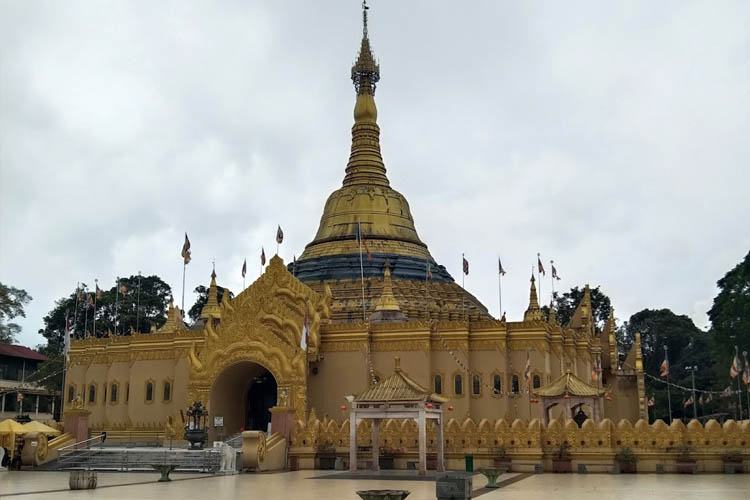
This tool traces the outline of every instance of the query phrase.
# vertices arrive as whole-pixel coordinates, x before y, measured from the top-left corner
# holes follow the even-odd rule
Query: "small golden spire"
[[[390,262],[386,261],[383,290],[376,306],[376,311],[400,311],[400,308],[396,299],[393,293],[389,263]]]
[[[201,312],[201,319],[207,319],[210,317],[217,319],[221,319],[221,310],[218,301],[218,292],[216,280],[215,264],[211,274],[211,280],[208,293],[208,299]]]
[[[396,356],[394,360],[394,370],[395,372],[399,372],[401,371],[400,362],[400,357]]]
[[[537,321],[542,319],[542,313],[540,309],[537,294],[535,283],[535,279],[533,273],[533,269],[532,269],[529,299],[529,305],[524,315],[524,321]]]

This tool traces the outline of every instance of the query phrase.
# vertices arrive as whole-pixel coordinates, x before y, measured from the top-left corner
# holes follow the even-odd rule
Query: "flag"
[[[243,263],[242,269],[241,272],[242,277],[245,278],[247,270],[246,258]]]
[[[284,241],[283,240],[284,235],[280,225],[279,225],[277,229],[276,240],[277,243],[280,244]]]
[[[704,403],[707,404],[712,401],[712,394],[710,393],[708,393],[704,399]]]
[[[470,274],[469,273],[469,264],[468,260],[464,257],[462,255],[463,263],[463,273],[466,275]]]
[[[94,299],[93,294],[89,294],[88,297],[88,306],[93,306],[94,304]]]
[[[102,298],[102,290],[98,287],[98,283],[96,286],[96,298],[97,300],[101,300]]]
[[[428,280],[430,280],[434,277],[433,276],[431,269],[431,264],[429,260],[427,260],[426,263],[426,276]]]
[[[553,261],[549,261],[551,262],[551,268],[552,278],[558,280],[558,281],[562,279],[558,276],[556,268],[554,265]]]
[[[501,263],[501,261],[499,257],[498,259],[498,263],[499,275],[504,276],[506,273]]]
[[[372,260],[372,257],[364,237],[361,231],[361,225],[358,221],[356,231],[356,235],[355,233],[357,243],[360,247],[364,247],[366,252],[368,261]]]
[[[182,248],[181,255],[183,258],[184,264],[186,265],[190,262],[191,258],[191,251],[190,249],[191,247],[189,239],[187,233],[185,233],[185,240]]]
[[[654,396],[651,396],[648,401],[648,406],[651,407],[655,406],[655,403]]]
[[[693,404],[693,399],[692,394],[683,404],[683,405],[685,408]]]
[[[83,298],[83,294],[81,290],[78,290],[76,294],[76,299],[77,301],[81,301]]]
[[[750,366],[746,361],[742,377],[742,382],[746,385],[750,386]]]
[[[721,393],[722,398],[723,397],[727,397],[731,396],[732,390],[731,391],[731,386],[727,386]]]
[[[592,368],[591,373],[591,379],[592,381],[596,381],[598,380],[598,376],[596,368]]]
[[[66,312],[65,323],[64,353],[67,362],[69,360],[70,344],[71,344],[70,333],[70,323],[67,310]]]
[[[125,296],[126,292],[127,294],[127,289],[126,285],[121,283],[119,287],[119,291],[121,295]]]
[[[737,355],[736,354],[730,367],[729,374],[731,378],[735,378],[739,375],[742,370],[742,368],[741,364]]]
[[[530,359],[527,355],[527,361],[524,373],[524,376],[528,384],[532,383],[531,382],[531,370]]]
[[[307,303],[306,305],[304,319],[303,326],[301,334],[300,346],[303,351],[306,351],[307,349],[309,337],[308,311]]]
[[[669,375],[669,367],[668,360],[666,359],[665,358],[661,365],[660,370],[660,377],[664,377]]]
[[[266,261],[265,252],[264,254],[264,249],[262,246],[262,250],[260,258],[262,267],[264,264],[265,266]]]
[[[546,276],[546,273],[540,258],[540,254],[538,252],[538,271],[541,275]]]

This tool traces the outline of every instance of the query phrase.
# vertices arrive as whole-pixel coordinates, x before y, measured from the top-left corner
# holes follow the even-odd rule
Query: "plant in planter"
[[[511,471],[512,461],[510,457],[507,452],[507,448],[505,445],[501,445],[501,446],[495,449],[493,457],[493,467],[497,469],[504,469],[509,472]]]
[[[686,444],[678,446],[677,450],[678,454],[676,460],[676,473],[693,474],[696,468],[696,460],[692,458],[692,448]]]
[[[326,441],[319,444],[316,449],[316,457],[319,463],[319,468],[323,470],[331,470],[335,469],[335,465],[336,453],[335,448],[330,441]]]
[[[379,455],[379,468],[388,470],[395,468],[394,462],[396,457],[401,455],[406,452],[404,448],[385,447],[381,447]]]
[[[620,473],[636,473],[636,463],[638,459],[629,447],[624,447],[619,449],[615,456],[615,460],[617,464]]]
[[[552,459],[553,465],[553,472],[558,473],[572,473],[572,462],[570,454],[570,446],[567,442],[563,442],[556,450]]]
[[[721,456],[724,468],[724,473],[735,473],[743,471],[743,460],[740,451],[734,450],[726,453]]]

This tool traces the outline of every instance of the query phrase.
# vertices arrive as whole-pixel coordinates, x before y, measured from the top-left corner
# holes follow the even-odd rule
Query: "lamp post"
[[[696,419],[698,418],[697,413],[697,404],[695,384],[695,371],[699,368],[695,365],[691,366],[686,366],[685,369],[691,371],[692,385],[692,394],[694,414],[694,418]]]

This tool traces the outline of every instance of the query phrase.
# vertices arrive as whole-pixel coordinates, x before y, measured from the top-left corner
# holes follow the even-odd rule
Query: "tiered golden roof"
[[[389,377],[379,383],[372,385],[366,390],[353,399],[357,402],[372,402],[421,401],[431,401],[441,403],[448,402],[447,398],[435,394],[420,385],[401,370],[399,357],[395,361],[394,373]]]
[[[567,394],[571,396],[602,396],[606,391],[590,385],[571,373],[567,372],[548,385],[539,389],[532,391],[535,395],[551,397],[561,396]]]

